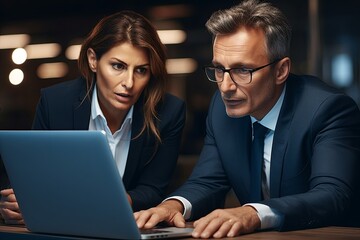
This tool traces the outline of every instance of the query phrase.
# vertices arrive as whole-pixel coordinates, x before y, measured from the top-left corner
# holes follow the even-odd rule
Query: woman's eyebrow
[[[150,66],[150,63],[144,63],[146,64],[137,65],[137,67],[143,67]]]
[[[127,66],[128,64],[120,59],[115,57],[114,57],[112,58],[111,59],[111,60],[116,61],[123,64]],[[145,64],[136,65],[136,67],[141,67],[150,66],[150,63],[143,63]]]

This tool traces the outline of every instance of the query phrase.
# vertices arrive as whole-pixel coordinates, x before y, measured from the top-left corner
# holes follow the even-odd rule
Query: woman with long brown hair
[[[41,96],[37,107],[32,129],[55,130],[92,130],[103,131],[106,135],[118,169],[128,194],[128,198],[134,211],[145,209],[157,205],[163,198],[176,165],[181,139],[181,135],[185,122],[185,106],[184,102],[166,92],[167,73],[165,66],[166,56],[164,46],[161,42],[154,27],[146,18],[132,11],[121,11],[104,18],[95,26],[83,43],[78,61],[79,69],[82,76],[77,79],[61,83],[41,90]],[[0,207],[1,214],[6,223],[23,223],[22,217],[17,205],[15,196],[11,188],[1,191],[2,199]]]

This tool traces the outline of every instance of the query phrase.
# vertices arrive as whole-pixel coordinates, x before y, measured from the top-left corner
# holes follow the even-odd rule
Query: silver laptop
[[[192,228],[157,228],[153,231],[145,234],[141,233],[136,224],[131,206],[128,202],[123,184],[104,134],[98,131],[35,131],[15,130],[13,131],[0,131],[0,152],[12,186],[15,192],[26,226],[30,231],[40,233],[103,238],[126,239],[141,239],[180,237],[191,236]]]

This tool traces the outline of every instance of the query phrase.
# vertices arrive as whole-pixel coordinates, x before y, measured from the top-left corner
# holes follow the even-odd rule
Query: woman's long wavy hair
[[[167,73],[165,64],[166,58],[165,46],[161,42],[156,30],[152,24],[143,16],[132,11],[120,11],[104,18],[95,26],[83,43],[81,49],[78,61],[79,70],[87,82],[87,96],[90,94],[96,79],[88,63],[87,52],[89,48],[93,49],[98,60],[108,51],[112,48],[120,44],[127,42],[136,47],[140,47],[146,50],[149,57],[151,74],[150,80],[143,93],[143,100],[144,124],[140,132],[137,136],[141,135],[146,130],[150,130],[161,143],[160,133],[156,123],[158,117],[156,108],[158,104],[164,97],[166,86]]]

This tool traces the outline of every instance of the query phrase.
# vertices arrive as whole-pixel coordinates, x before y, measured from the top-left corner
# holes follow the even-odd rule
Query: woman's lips
[[[130,97],[130,94],[122,93],[115,93],[116,95],[124,97]]]
[[[131,95],[126,93],[115,93],[116,97],[116,99],[120,102],[129,102],[131,99]]]

